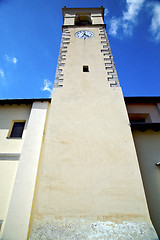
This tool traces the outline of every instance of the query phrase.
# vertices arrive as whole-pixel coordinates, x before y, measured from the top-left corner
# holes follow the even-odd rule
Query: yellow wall
[[[23,104],[19,105],[14,104],[10,106],[8,105],[0,106],[0,149],[0,153],[20,153],[21,151],[22,146],[24,137],[25,137],[25,131],[27,126],[27,122],[29,118],[30,113],[31,105],[27,105]],[[12,124],[13,119],[14,120],[26,120],[25,128],[23,134],[22,139],[15,139],[7,138],[9,130]]]
[[[137,152],[140,167],[146,195],[148,205],[152,222],[160,238],[160,207],[159,209],[160,203],[160,167],[155,164],[160,161],[160,132],[157,132],[150,130],[143,132],[137,130],[133,130],[133,135]]]
[[[151,130],[142,131],[134,129],[133,131],[133,135],[137,153],[141,172],[145,191],[151,219],[157,232],[160,238],[160,211],[159,207],[160,197],[160,167],[155,164],[160,161],[160,132]],[[149,116],[151,123],[160,123],[160,111],[159,104],[153,103],[140,103],[142,102],[137,103],[131,102],[133,103],[127,103],[127,109],[129,114],[149,114]]]
[[[151,225],[148,212],[137,159],[131,132],[122,93],[120,87],[110,87],[110,83],[107,79],[107,74],[103,55],[101,52],[102,46],[99,27],[89,27],[69,28],[70,42],[67,46],[66,60],[65,65],[60,67],[64,75],[63,87],[53,89],[53,95],[52,102],[49,110],[41,156],[32,217],[31,219],[34,223],[32,228],[31,239],[38,239],[40,233],[47,238],[51,237],[66,239],[70,239],[66,236],[74,236],[74,230],[79,235],[80,239],[89,239],[85,236],[89,236],[91,239],[99,239],[100,236],[106,239],[110,239],[122,234],[125,232],[122,239],[128,239],[130,233],[134,239],[157,239]],[[76,38],[74,33],[83,29],[90,30],[94,33],[94,37],[85,40]],[[105,230],[102,235],[98,229],[91,234],[91,229],[93,225],[96,230],[98,224],[103,225]],[[88,65],[90,71],[86,73],[82,71],[84,65]],[[99,238],[95,238],[96,234],[100,234]],[[139,237],[140,232],[143,232],[143,236]],[[111,230],[108,236],[107,229]]]
[[[19,160],[15,159],[14,158],[14,154],[20,155],[27,126],[27,124],[29,117],[30,113],[31,105],[25,105],[23,104],[19,105],[15,105],[15,104],[10,106],[8,105],[0,106],[0,154],[1,158],[0,161],[0,220],[4,220],[3,221],[0,237],[2,234],[3,230],[7,213],[13,188],[16,174]],[[12,123],[13,120],[25,120],[26,122],[25,127],[22,138],[21,139],[17,139],[7,138],[9,130],[10,130]],[[1,155],[4,154],[3,156]],[[2,158],[4,157],[5,159]]]
[[[13,188],[18,165],[18,161],[11,161],[13,160],[8,161],[4,160],[0,160],[0,220],[3,220],[2,226],[0,234],[0,239],[2,234],[6,218],[11,196]]]
[[[27,238],[33,199],[34,195],[36,179],[37,175],[39,160],[41,149],[42,142],[44,131],[45,122],[48,106],[48,101],[35,101],[32,105],[31,111],[29,119],[26,133],[19,161],[18,167],[11,198],[10,203],[8,208],[7,217],[4,225],[4,229],[2,237],[3,240],[26,240]]]

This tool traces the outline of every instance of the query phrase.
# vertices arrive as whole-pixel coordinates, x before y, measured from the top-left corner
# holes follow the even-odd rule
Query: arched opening
[[[91,16],[89,15],[77,15],[75,19],[75,25],[80,26],[88,25],[92,25],[92,23]]]

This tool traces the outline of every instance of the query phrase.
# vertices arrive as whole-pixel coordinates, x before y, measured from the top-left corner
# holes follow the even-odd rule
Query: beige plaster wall
[[[147,200],[148,205],[152,222],[160,238],[160,184],[160,167],[155,164],[160,161],[160,132],[157,132],[150,130],[143,132],[134,129],[133,134],[136,148],[143,181]]]
[[[26,240],[28,233],[33,198],[34,196],[35,186],[40,155],[45,123],[46,115],[47,114],[48,102],[34,102],[32,106],[30,117],[28,123],[27,130],[22,149],[15,181],[8,211],[7,216],[4,227],[2,238],[4,240]]]
[[[72,16],[70,16],[66,18],[65,19],[64,25],[74,25],[74,16],[70,17]]]
[[[5,223],[6,218],[9,205],[12,192],[15,178],[17,170],[18,165],[18,161],[11,160],[9,161],[4,160],[0,160],[0,220],[3,220],[2,225],[2,227],[0,233],[0,240],[2,235],[2,234]]]
[[[33,208],[32,221],[34,222],[32,228],[31,239],[41,239],[39,234],[44,237],[51,236],[56,233],[55,240],[60,236],[64,239],[74,239],[74,229],[76,228],[81,239],[88,239],[83,233],[82,229],[89,229],[91,225],[99,220],[107,226],[105,231],[102,237],[108,240],[117,235],[113,232],[114,224],[122,224],[126,233],[122,239],[127,239],[129,233],[127,224],[136,224],[135,230],[136,234],[142,232],[141,239],[157,239],[151,226],[142,183],[136,154],[122,93],[120,87],[111,88],[106,76],[103,56],[101,52],[102,46],[98,28],[93,27],[69,28],[70,35],[70,43],[67,48],[65,66],[63,67],[64,79],[63,87],[54,89],[52,101],[48,114],[38,176]],[[94,37],[90,39],[79,39],[75,37],[75,32],[83,29],[90,30],[94,33]],[[89,234],[90,239],[97,239],[95,233],[91,237],[90,230],[86,230],[86,234]],[[83,72],[83,65],[89,65],[89,72]],[[113,230],[111,234],[107,236],[107,227]],[[136,236],[133,234],[134,239],[139,239],[140,235]],[[146,226],[145,231],[142,226]]]
[[[0,153],[20,153],[21,151],[22,146],[24,137],[25,137],[25,133],[30,113],[31,105],[27,105],[23,104],[19,105],[14,104],[10,106],[8,105],[0,106],[0,143],[1,141],[0,148]],[[22,138],[20,139],[15,139],[7,138],[10,127],[11,129],[12,121],[15,120],[25,120],[26,122],[25,127]]]
[[[94,15],[91,15],[93,23],[92,21],[92,24],[103,24],[103,21],[101,16],[100,15],[98,16],[97,14],[97,17],[94,13]]]
[[[93,24],[104,24],[103,22],[102,15],[101,13],[103,12],[103,8],[101,9],[91,8],[93,9],[89,9],[85,8],[87,9],[82,8],[76,9],[67,9],[66,7],[64,15],[64,26],[69,25],[74,25],[75,23],[75,19],[76,15],[82,15],[80,14],[85,15],[85,14],[87,15],[91,15],[92,23]]]
[[[31,105],[27,105],[23,104],[19,105],[14,104],[12,105],[8,105],[0,106],[0,157],[1,155],[0,164],[0,220],[4,220],[3,221],[2,227],[0,233],[0,239],[2,234],[9,205],[16,174],[18,165],[18,160],[14,160],[14,154],[20,154],[23,143],[24,138],[25,136],[27,125],[30,113]],[[21,139],[17,139],[7,138],[9,132],[12,125],[12,120],[25,120],[26,122],[25,127],[22,138]],[[2,154],[4,154],[4,160]],[[13,154],[13,159],[11,155],[11,154]]]

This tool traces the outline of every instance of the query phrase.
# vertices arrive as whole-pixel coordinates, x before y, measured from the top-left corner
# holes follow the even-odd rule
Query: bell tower
[[[53,239],[108,239],[156,239],[156,234],[151,223],[146,202],[137,158],[124,101],[115,66],[103,19],[104,15],[104,8],[69,8],[63,7],[63,16],[62,37],[51,104],[48,113],[38,173],[30,224],[30,239],[38,239],[39,234],[50,240],[51,235]]]
[[[110,87],[119,87],[119,83],[117,74],[115,66],[108,39],[106,34],[105,25],[103,21],[104,15],[104,8],[103,7],[99,8],[63,8],[63,21],[64,21],[62,38],[57,70],[54,87],[61,87],[66,84],[64,80],[64,70],[72,68],[72,71],[76,70],[76,74],[82,74],[82,76],[87,75],[86,77],[89,78],[93,73],[100,74],[105,73],[106,84]],[[66,57],[68,56],[68,51],[74,52],[71,55],[71,57]],[[90,72],[90,74],[83,74],[86,65],[86,72]],[[81,71],[79,73],[77,69],[81,67]],[[66,69],[65,65],[71,64]],[[91,64],[87,65],[84,64]]]

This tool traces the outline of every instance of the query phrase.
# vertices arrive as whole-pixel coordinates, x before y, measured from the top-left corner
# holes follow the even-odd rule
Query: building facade
[[[45,123],[48,107],[48,105],[51,99],[17,99],[13,100],[0,100],[0,142],[1,140],[0,149],[0,229],[1,227],[0,235],[0,239],[15,239],[14,235],[18,233],[17,239],[27,239],[27,237],[20,234],[27,224],[29,227],[30,215],[34,194],[38,165],[41,149]],[[17,226],[15,228],[15,222]]]
[[[160,147],[159,149],[160,141],[160,97],[126,97],[125,100],[126,104],[134,140],[138,158],[140,168],[144,187],[148,206],[151,219],[154,226],[159,236],[160,236],[160,211],[159,207],[160,197]]]
[[[8,186],[6,197],[2,200],[5,208],[1,218],[3,221],[1,231],[3,240],[50,239],[84,239],[158,239],[150,218],[143,185],[137,155],[134,142],[136,132],[133,138],[124,99],[119,82],[103,19],[105,9],[101,8],[63,8],[63,17],[64,21],[61,45],[51,104],[45,99],[33,101],[32,106],[27,104],[25,114],[22,107],[20,119],[15,116],[10,116],[11,126],[2,131],[2,137],[7,136],[11,140],[24,129],[25,139],[17,139],[11,142],[20,148],[11,151],[15,160],[13,170],[11,165],[9,175],[13,175],[11,182],[7,182],[8,177],[4,178],[3,186]],[[127,106],[130,118],[136,118],[133,108],[128,101]],[[144,114],[146,121],[152,117]],[[3,174],[9,166],[5,165]],[[144,176],[143,182],[147,184]],[[20,141],[20,145],[15,141]],[[4,154],[2,146],[2,154]],[[25,134],[26,125],[27,129]]]

